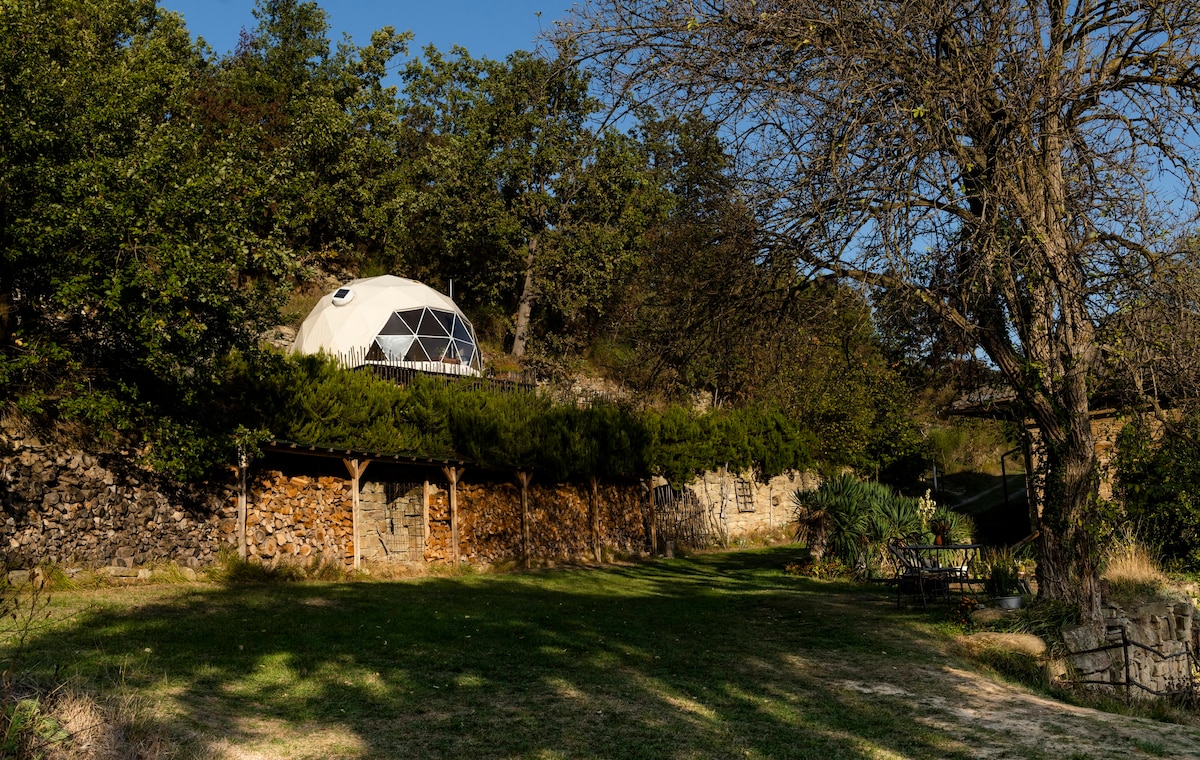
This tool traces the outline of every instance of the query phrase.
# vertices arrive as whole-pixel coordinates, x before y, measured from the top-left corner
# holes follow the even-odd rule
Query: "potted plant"
[[[933,543],[940,546],[951,543],[949,537],[952,527],[948,518],[943,515],[936,515],[930,522],[930,529],[934,537]]]
[[[1016,609],[1022,605],[1020,567],[1011,550],[1004,548],[990,550],[985,556],[986,572],[985,589],[989,595],[993,597],[999,607],[1006,609]]]

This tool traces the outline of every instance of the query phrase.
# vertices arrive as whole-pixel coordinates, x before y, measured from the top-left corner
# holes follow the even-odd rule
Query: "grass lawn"
[[[981,745],[1004,741],[987,727],[960,720],[954,697],[942,676],[971,668],[949,654],[950,633],[937,614],[897,610],[882,590],[787,576],[781,569],[799,553],[793,546],[594,569],[559,570],[510,575],[468,575],[390,582],[294,583],[236,586],[181,584],[58,592],[51,601],[56,626],[35,632],[16,666],[47,681],[56,676],[99,694],[138,698],[153,728],[182,742],[187,757],[288,758],[975,758]],[[1064,758],[1051,747],[1029,746],[996,756]],[[12,652],[0,649],[0,669]],[[913,697],[926,691],[942,701]]]

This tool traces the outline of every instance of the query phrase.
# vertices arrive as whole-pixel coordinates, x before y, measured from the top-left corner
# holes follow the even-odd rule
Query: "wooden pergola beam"
[[[531,542],[528,491],[529,484],[532,478],[532,473],[527,471],[517,471],[516,476],[521,488],[521,518],[523,567],[527,569],[531,566]]]
[[[343,463],[350,475],[352,487],[352,535],[353,557],[352,565],[354,570],[360,569],[361,557],[359,534],[360,510],[360,479],[372,461],[368,459],[342,459]]]
[[[449,484],[449,504],[451,528],[452,556],[453,564],[457,567],[460,563],[459,530],[459,521],[457,511],[457,484],[465,471],[465,467],[451,465],[441,468]]]

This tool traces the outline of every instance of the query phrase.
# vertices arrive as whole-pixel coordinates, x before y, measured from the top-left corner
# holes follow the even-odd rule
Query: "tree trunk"
[[[13,289],[13,283],[8,260],[4,255],[0,253],[0,350],[7,349],[13,338],[14,327],[12,297]]]
[[[536,236],[530,239],[527,245],[526,263],[523,286],[517,310],[514,341],[511,355],[518,358],[525,356],[531,317],[532,306],[535,299],[534,262],[538,241]]]
[[[1040,472],[1042,501],[1036,525],[1040,533],[1037,575],[1039,596],[1069,602],[1077,607],[1086,620],[1094,622],[1101,619],[1099,584],[1099,553],[1095,531],[1099,473],[1092,427],[1086,379],[1082,372],[1075,371],[1064,378],[1061,409],[1054,423],[1039,424],[1043,431],[1040,443],[1042,458]]]

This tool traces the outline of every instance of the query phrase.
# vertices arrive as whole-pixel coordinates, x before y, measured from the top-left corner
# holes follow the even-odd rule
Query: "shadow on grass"
[[[797,550],[788,548],[709,555],[598,570],[568,570],[505,576],[473,575],[400,582],[242,586],[170,586],[131,591],[118,598],[75,593],[67,603],[82,607],[66,624],[30,643],[30,661],[47,674],[58,668],[102,689],[114,680],[171,706],[172,731],[191,725],[205,742],[258,747],[259,757],[726,758],[866,758],[891,752],[905,757],[969,758],[970,747],[911,719],[912,706],[899,696],[863,694],[845,687],[830,665],[851,663],[863,677],[878,669],[931,667],[925,618],[897,612],[880,591],[789,577],[780,570]]]

